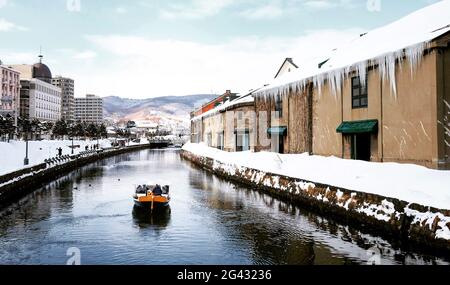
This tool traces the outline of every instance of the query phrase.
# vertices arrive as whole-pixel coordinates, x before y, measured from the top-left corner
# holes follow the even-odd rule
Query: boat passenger
[[[153,195],[157,196],[161,196],[163,193],[161,188],[160,185],[156,185],[154,189],[153,190]]]
[[[137,187],[137,191],[135,191],[139,194],[144,194],[146,193],[146,189],[145,186],[140,185]]]

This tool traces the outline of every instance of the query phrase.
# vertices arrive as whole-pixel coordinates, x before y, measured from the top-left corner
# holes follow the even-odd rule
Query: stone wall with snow
[[[404,201],[395,198],[369,193],[354,191],[329,185],[276,174],[227,162],[222,162],[216,159],[196,154],[185,149],[181,155],[186,159],[217,175],[248,186],[252,188],[268,192],[274,195],[287,199],[325,215],[341,220],[347,223],[367,227],[377,232],[396,236],[417,245],[429,248],[446,250],[450,252],[450,210],[443,210]]]

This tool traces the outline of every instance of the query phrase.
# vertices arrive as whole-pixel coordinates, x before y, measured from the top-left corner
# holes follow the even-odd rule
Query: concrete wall
[[[285,153],[294,153],[296,149],[301,149],[296,139],[299,137],[299,133],[303,122],[297,115],[302,115],[301,111],[296,109],[296,107],[303,108],[301,95],[294,92],[292,92],[287,95],[282,96],[283,100],[283,111],[281,116],[275,115],[275,98],[257,98],[255,99],[257,119],[259,132],[258,141],[256,148],[257,151],[273,151],[273,146],[271,146],[277,142],[271,141],[269,145],[267,133],[267,129],[271,127],[288,127],[288,134],[284,142],[284,147]],[[290,130],[291,125],[295,129],[291,131]],[[297,112],[300,112],[296,115],[293,115]]]
[[[218,146],[217,140],[219,132],[222,132],[224,129],[224,125],[223,114],[221,113],[217,113],[217,114],[207,117],[203,119],[203,142],[208,143],[210,147],[212,147],[217,148]],[[208,142],[209,138],[212,141]]]
[[[289,107],[288,112],[288,138],[287,142],[288,144],[287,153],[308,153],[312,152],[312,123],[311,119],[312,97],[309,87],[306,91],[299,93],[300,92],[290,93],[288,103]]]
[[[267,98],[267,101],[265,98],[257,96],[255,99],[255,106],[256,118],[258,125],[258,137],[255,148],[255,151],[259,152],[260,151],[270,151],[271,149],[270,142],[268,142],[267,132],[267,128],[271,125],[271,118],[272,106],[273,104],[271,99]]]
[[[317,155],[343,157],[343,148],[342,135],[336,132],[337,127],[343,122],[342,113],[342,93],[335,94],[337,95],[332,94],[331,89],[327,83],[322,86],[322,93],[319,92],[318,88],[314,88],[313,93],[313,149],[313,153]]]
[[[203,125],[202,120],[198,120],[191,122],[191,142],[196,143],[202,142],[201,141],[203,137]]]
[[[226,122],[230,122],[233,117],[232,124],[226,123],[225,142],[225,150],[230,151],[236,151],[235,134],[235,130],[245,130],[249,131],[250,141],[250,149],[255,151],[255,147],[257,138],[257,129],[255,109],[254,104],[249,105],[243,105],[230,109],[226,111]],[[231,128],[228,127],[231,126]]]
[[[12,65],[11,67],[19,72],[20,72],[20,79],[23,80],[29,80],[33,78],[33,66],[31,65],[21,64],[23,65]]]
[[[397,95],[393,92],[389,81],[383,81],[382,87],[383,113],[382,123],[383,151],[383,161],[390,162],[413,163],[435,168],[437,164],[437,91],[436,87],[437,79],[436,52],[435,50],[424,57],[414,73],[411,73],[411,68],[408,61],[401,62],[401,68],[397,65],[396,75],[397,89]]]
[[[256,149],[258,151],[273,151],[273,147],[266,142],[267,138],[267,128],[277,126],[288,127],[288,133],[284,143],[284,147],[285,153],[297,153],[310,152],[311,139],[311,135],[310,127],[311,123],[309,119],[310,109],[311,111],[308,91],[300,93],[298,92],[291,92],[287,95],[283,96],[283,111],[281,117],[277,117],[273,112],[275,112],[275,98],[269,98],[265,99],[259,97],[255,99],[256,107],[255,107],[259,129],[258,143]]]
[[[210,138],[211,142],[210,146],[215,148],[219,147],[218,142],[219,134],[224,133],[224,150],[232,152],[236,151],[235,134],[235,130],[249,130],[251,151],[253,150],[256,143],[256,127],[255,108],[253,104],[245,104],[243,105],[238,105],[223,112],[217,113],[213,115],[203,118],[202,123],[202,141],[207,143]],[[193,123],[191,126],[194,130],[198,130],[198,125],[193,128]]]

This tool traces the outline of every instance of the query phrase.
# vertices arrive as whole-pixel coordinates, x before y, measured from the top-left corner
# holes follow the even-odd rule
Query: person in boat
[[[146,194],[147,192],[147,190],[145,186],[143,185],[139,185],[136,190],[136,193],[139,194]]]
[[[160,196],[164,193],[163,192],[160,185],[156,185],[154,189],[153,190],[153,195],[156,196]]]

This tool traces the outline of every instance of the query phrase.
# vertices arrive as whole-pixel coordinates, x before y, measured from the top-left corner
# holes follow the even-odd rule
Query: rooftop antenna
[[[42,46],[40,46],[40,52],[38,58],[39,56],[39,63],[42,63],[43,56],[42,53]]]

